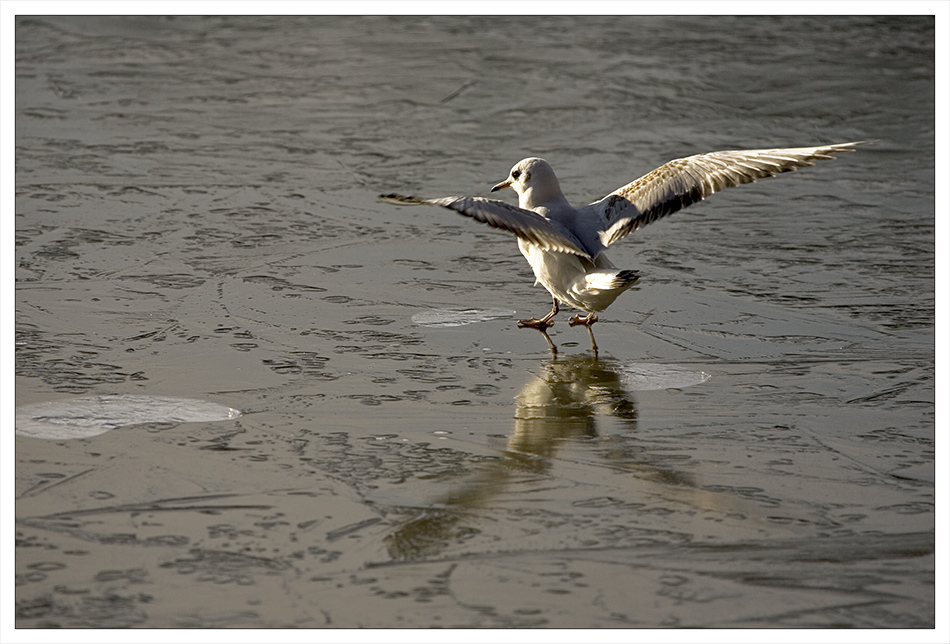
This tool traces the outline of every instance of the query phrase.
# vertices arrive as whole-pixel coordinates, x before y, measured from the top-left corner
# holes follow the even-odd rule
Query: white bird
[[[673,160],[587,206],[576,209],[565,199],[553,169],[544,159],[534,157],[523,159],[513,166],[507,178],[491,188],[491,192],[510,187],[519,195],[519,207],[493,199],[457,196],[429,199],[394,194],[380,195],[381,200],[402,205],[429,204],[443,206],[488,225],[514,233],[518,238],[519,248],[533,269],[536,280],[550,292],[553,298],[553,309],[545,317],[520,320],[518,326],[541,330],[553,351],[557,351],[545,332],[562,303],[588,314],[569,317],[570,326],[583,325],[588,329],[595,355],[598,349],[590,327],[598,318],[596,313],[604,310],[623,292],[640,281],[637,271],[617,269],[603,253],[606,248],[629,233],[724,189],[814,164],[816,160],[835,159],[834,153],[850,152],[865,141],[812,147],[711,152]]]

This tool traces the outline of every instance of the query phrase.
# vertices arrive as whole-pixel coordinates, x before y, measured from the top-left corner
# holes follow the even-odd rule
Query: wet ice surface
[[[926,627],[934,624],[934,388],[933,33],[926,19],[753,19],[539,18],[528,50],[521,20],[490,18],[193,18],[21,19],[17,27],[17,407],[102,395],[188,398],[243,411],[230,421],[138,424],[77,441],[16,437],[17,627],[772,626]],[[553,358],[539,333],[515,328],[515,319],[546,313],[550,305],[510,237],[438,209],[402,210],[375,200],[379,192],[486,194],[518,158],[538,153],[556,165],[566,194],[589,201],[676,156],[725,148],[800,145],[865,138],[880,142],[831,163],[726,192],[639,231],[610,250],[616,265],[643,271],[642,284],[619,299],[594,328],[602,355],[592,358],[585,330],[568,328],[564,312],[550,333],[561,352]]]

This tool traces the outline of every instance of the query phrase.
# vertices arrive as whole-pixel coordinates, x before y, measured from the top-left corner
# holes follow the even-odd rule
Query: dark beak
[[[510,178],[502,182],[495,185],[491,188],[490,192],[494,192],[507,187],[510,187],[511,183],[512,183]]]

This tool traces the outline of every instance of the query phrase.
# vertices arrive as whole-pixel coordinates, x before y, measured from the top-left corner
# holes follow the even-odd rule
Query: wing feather
[[[589,259],[593,259],[576,236],[559,223],[548,219],[537,213],[517,207],[501,201],[477,197],[453,196],[431,199],[388,194],[379,196],[383,201],[400,205],[436,205],[448,208],[492,227],[508,231],[547,250],[573,254]]]
[[[584,210],[599,218],[599,238],[605,247],[629,233],[660,218],[673,213],[724,189],[812,165],[819,160],[834,159],[836,153],[846,153],[867,142],[852,142],[825,146],[796,148],[725,151],[707,153],[673,160],[588,206]]]

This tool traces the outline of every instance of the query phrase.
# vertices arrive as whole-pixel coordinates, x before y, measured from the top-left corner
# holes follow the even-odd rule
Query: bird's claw
[[[538,319],[533,317],[526,320],[519,320],[517,324],[519,328],[532,328],[540,331],[544,331],[554,325],[554,322],[546,319]]]
[[[585,326],[589,328],[593,323],[597,322],[599,318],[595,314],[591,313],[588,316],[582,317],[578,315],[571,316],[568,320],[570,327],[581,325]]]

